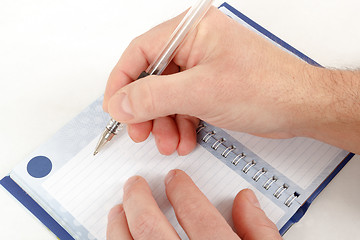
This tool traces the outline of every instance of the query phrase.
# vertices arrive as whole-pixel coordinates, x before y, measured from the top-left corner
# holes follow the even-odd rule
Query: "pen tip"
[[[94,157],[98,152],[99,151],[95,151],[93,154]]]

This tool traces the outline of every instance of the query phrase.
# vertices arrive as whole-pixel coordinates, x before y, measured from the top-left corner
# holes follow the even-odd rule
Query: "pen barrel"
[[[139,75],[140,76],[136,79],[140,79],[150,75],[150,74],[144,71]]]
[[[169,40],[155,60],[148,68],[148,69],[145,71],[151,75],[160,75],[165,69],[171,61],[175,55],[177,51],[191,31],[195,28],[202,18],[206,13],[212,4],[213,0],[198,0],[189,10],[185,16],[177,27],[172,34]]]

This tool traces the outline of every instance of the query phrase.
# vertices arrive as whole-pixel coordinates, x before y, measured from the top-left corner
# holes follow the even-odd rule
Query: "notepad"
[[[233,199],[240,190],[250,188],[255,192],[266,215],[275,223],[281,234],[285,233],[290,226],[302,217],[313,200],[353,155],[343,150],[309,138],[267,139],[246,134],[222,129],[201,121],[197,129],[197,137],[198,145],[192,153],[186,156],[164,156],[159,153],[152,135],[143,143],[134,143],[124,131],[94,157],[92,153],[101,132],[109,119],[102,109],[102,98],[99,98],[60,130],[48,141],[31,154],[8,175],[0,181],[1,184],[61,239],[70,239],[101,240],[106,239],[107,214],[114,205],[122,202],[123,192],[122,188],[126,180],[133,175],[141,175],[148,181],[158,205],[174,227],[181,238],[186,239],[186,235],[177,222],[174,212],[165,194],[164,177],[172,169],[182,169],[188,174],[232,227],[231,211]],[[225,14],[258,33],[284,50],[314,65],[319,65],[248,18],[226,3],[219,7]]]
[[[231,223],[231,203],[236,195],[241,189],[250,188],[255,191],[260,199],[263,209],[275,223],[284,215],[283,211],[260,193],[241,177],[223,164],[215,157],[205,149],[199,146],[188,156],[180,157],[175,154],[171,156],[164,156],[159,154],[152,136],[145,143],[135,144],[124,132],[118,139],[105,150],[94,157],[92,152],[97,142],[96,138],[64,166],[42,184],[46,191],[67,211],[97,239],[105,239],[107,215],[111,207],[122,202],[123,185],[128,178],[134,175],[140,175],[147,179],[152,190],[154,196],[163,212],[171,221],[182,238],[187,237],[178,225],[172,209],[166,198],[164,185],[163,181],[166,173],[175,168],[181,169],[191,176],[194,181],[216,207],[221,210],[227,220]]]

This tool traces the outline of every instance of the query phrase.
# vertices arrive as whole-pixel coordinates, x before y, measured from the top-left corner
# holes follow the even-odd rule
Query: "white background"
[[[28,154],[46,140],[84,108],[103,93],[108,75],[114,65],[125,48],[133,38],[159,23],[185,10],[194,1],[156,0],[151,1],[141,0],[54,0],[50,1],[42,0],[0,0],[0,108],[1,112],[0,125],[0,177],[5,175]],[[345,68],[355,68],[360,66],[360,29],[358,25],[360,21],[360,5],[357,0],[304,0],[300,1],[288,0],[229,0],[239,10],[273,33],[326,67]],[[316,199],[303,219],[291,228],[284,238],[289,240],[302,239],[355,239],[360,225],[360,159],[357,155]],[[0,239],[55,239],[54,235],[4,190],[0,187]],[[215,1],[218,6],[222,1]]]

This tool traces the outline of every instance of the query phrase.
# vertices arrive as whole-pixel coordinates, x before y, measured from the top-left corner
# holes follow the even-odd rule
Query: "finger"
[[[171,34],[183,17],[185,13],[184,13],[170,20],[159,25],[133,40],[124,52],[109,76],[104,96],[103,107],[105,111],[108,111],[108,102],[111,96],[122,87],[137,79],[141,72],[145,70],[149,65],[157,56],[157,55],[166,43],[171,35]]]
[[[191,69],[171,75],[161,76],[149,76],[131,83],[121,89],[109,99],[108,109],[111,116],[119,122],[132,123],[142,122],[160,117],[176,114],[181,114],[200,117],[204,114],[209,107],[208,98],[206,98],[208,89],[202,87],[207,85],[208,71],[206,66],[198,66]]]
[[[124,210],[122,205],[120,204],[121,205],[117,205],[111,209],[108,215],[107,234],[107,240],[129,240],[133,239],[130,233],[127,222]]]
[[[260,205],[254,193],[250,189],[246,189],[239,192],[236,197],[234,201],[232,213],[235,228],[237,232],[241,239],[246,240],[260,239],[265,240],[269,240],[282,239],[275,224],[267,217],[265,213],[260,207]]]
[[[173,117],[168,116],[166,117],[161,117],[154,120],[153,121],[153,127],[152,132],[155,138],[156,144],[158,149],[161,154],[166,155],[171,155],[177,149],[179,142],[179,135],[177,127],[175,121]]]
[[[127,130],[129,135],[134,142],[140,142],[145,141],[148,137],[152,129],[153,125],[153,121],[149,120],[151,121],[141,122],[143,123],[131,124],[127,125]]]
[[[233,231],[224,218],[196,186],[190,178],[190,177],[180,170],[173,170],[168,173],[165,180],[167,196],[174,209],[178,221],[181,225],[190,239],[239,239]]]
[[[178,155],[183,156],[189,154],[196,146],[196,129],[199,123],[199,119],[185,115],[176,115],[176,122],[179,134],[180,139],[179,140],[179,144],[177,149]]]
[[[178,235],[161,211],[158,206],[152,195],[150,188],[145,180],[142,177],[136,176],[129,179],[124,186],[124,191],[123,204],[130,231],[134,239],[179,239]]]
[[[149,135],[152,130],[153,125],[153,121],[149,120],[141,123],[133,124],[129,124],[127,128],[129,136],[131,137],[133,141],[137,142],[141,142],[147,139]],[[163,74],[172,74],[179,71],[179,69],[177,65],[173,62],[171,62],[164,72]]]

